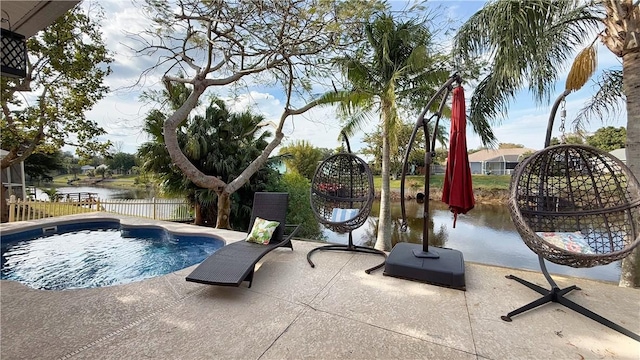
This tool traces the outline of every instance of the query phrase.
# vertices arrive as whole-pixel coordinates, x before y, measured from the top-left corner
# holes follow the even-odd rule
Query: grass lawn
[[[100,185],[104,185],[112,187],[125,187],[129,188],[139,186],[144,188],[144,184],[135,184],[136,175],[114,175],[114,177],[102,180],[96,184]],[[68,185],[67,181],[73,178],[71,175],[66,174],[54,177],[52,184],[59,186],[66,186]],[[79,175],[76,177],[80,180],[75,181],[73,185],[92,185],[94,180],[98,180],[101,178],[99,177],[90,178],[85,175]]]
[[[474,189],[497,190],[508,190],[511,178],[511,175],[472,175],[472,181]],[[412,175],[406,177],[405,184],[405,190],[407,191],[413,188],[419,190],[424,188],[424,175]],[[430,176],[430,187],[443,187],[444,175],[440,174]],[[380,176],[374,176],[374,187],[379,190],[381,187],[382,180]],[[400,189],[401,180],[391,180],[390,189]]]
[[[511,178],[511,175],[471,175],[474,189],[495,190],[508,190]],[[112,178],[106,179],[97,184],[113,187],[125,187],[129,188],[138,186],[143,187],[143,184],[135,184],[136,175],[116,175]],[[424,175],[411,175],[406,177],[405,191],[413,189],[418,190],[423,189],[424,185]],[[435,188],[443,186],[444,174],[438,174],[430,176],[430,185]],[[60,186],[66,186],[68,181],[72,177],[69,175],[61,175],[53,178],[53,184]],[[74,185],[82,185],[80,184],[90,185],[90,181],[100,178],[90,178],[84,175],[78,175],[79,181],[74,182]],[[380,189],[382,181],[380,176],[374,176],[374,185],[376,189]],[[400,179],[391,181],[391,189],[400,189]]]

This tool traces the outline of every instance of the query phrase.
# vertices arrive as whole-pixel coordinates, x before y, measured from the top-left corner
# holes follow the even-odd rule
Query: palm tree
[[[575,0],[495,0],[487,4],[475,14],[459,29],[454,42],[454,51],[462,61],[485,55],[490,56],[491,65],[487,74],[477,87],[470,105],[470,122],[495,118],[506,113],[508,105],[515,97],[517,91],[527,87],[539,103],[549,101],[555,88],[555,84],[565,67],[572,63],[565,90],[565,95],[583,86],[596,68],[595,57],[596,42],[599,38],[608,49],[622,60],[622,77],[617,70],[604,72],[601,78],[601,88],[585,111],[600,114],[616,108],[615,95],[623,95],[626,99],[627,121],[627,157],[629,166],[636,177],[640,177],[640,13],[638,1],[628,0],[595,0],[591,1]],[[623,262],[620,286],[640,286],[640,277],[632,269],[640,267],[638,248]],[[587,45],[574,57],[574,52]]]
[[[339,102],[339,111],[349,119],[344,129],[347,134],[352,134],[355,129],[361,127],[365,121],[379,114],[379,123],[382,139],[382,181],[379,223],[375,248],[382,250],[391,250],[392,228],[390,202],[390,152],[397,147],[396,134],[402,123],[398,113],[398,107],[402,105],[412,107],[417,93],[424,97],[432,95],[439,86],[444,83],[450,74],[445,68],[446,64],[442,55],[430,52],[432,45],[432,35],[425,21],[410,20],[396,21],[390,14],[381,13],[371,22],[365,24],[366,41],[362,49],[354,57],[342,58],[337,60],[351,89],[326,94],[320,102],[325,103]],[[422,107],[428,101],[428,97],[421,103]]]

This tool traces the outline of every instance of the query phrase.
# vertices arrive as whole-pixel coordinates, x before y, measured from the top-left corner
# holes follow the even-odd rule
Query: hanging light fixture
[[[27,60],[26,56],[27,56],[25,36],[3,28],[1,30],[1,45],[0,49],[1,57],[1,75],[3,76],[23,78],[26,76]]]

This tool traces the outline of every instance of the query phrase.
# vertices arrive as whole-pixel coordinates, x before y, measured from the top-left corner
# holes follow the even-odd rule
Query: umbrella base
[[[447,248],[429,247],[429,254],[437,254],[439,257],[430,257],[418,256],[424,253],[421,244],[401,243],[397,243],[389,254],[385,266],[384,275],[422,282],[440,286],[448,287],[462,290],[466,290],[465,279],[465,267],[462,253],[457,250]]]

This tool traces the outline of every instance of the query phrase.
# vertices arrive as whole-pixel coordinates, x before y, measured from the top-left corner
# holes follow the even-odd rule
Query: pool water
[[[31,240],[21,239],[12,239],[3,235],[2,244],[2,265],[1,278],[18,281],[30,287],[37,289],[57,290],[101,287],[128,283],[170,273],[201,262],[223,245],[223,241],[214,237],[175,235],[162,228],[147,227],[141,228],[121,228],[108,223],[91,226],[85,225],[83,229],[60,233],[48,236],[40,236]]]

